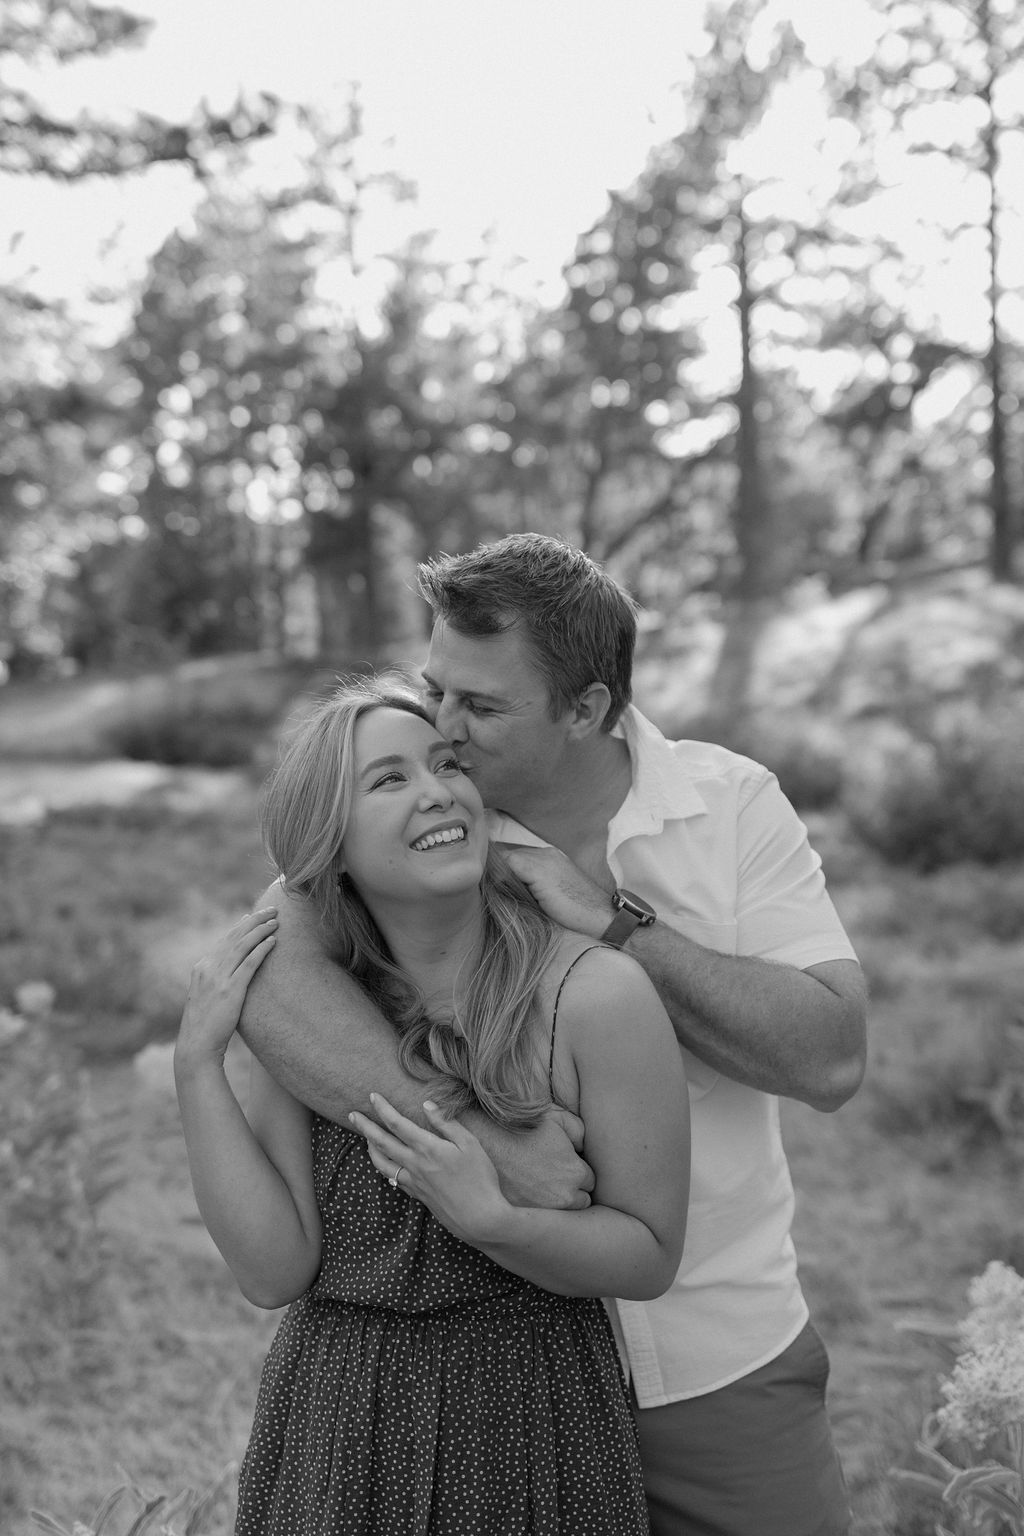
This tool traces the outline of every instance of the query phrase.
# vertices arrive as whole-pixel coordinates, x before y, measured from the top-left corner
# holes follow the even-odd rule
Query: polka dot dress
[[[313,1135],[316,1190],[324,1221],[324,1263],[311,1289],[288,1309],[263,1369],[252,1434],[241,1472],[236,1536],[640,1536],[648,1530],[634,1423],[608,1319],[599,1300],[559,1297],[531,1285],[455,1239],[420,1204],[375,1172],[361,1136],[315,1117]]]

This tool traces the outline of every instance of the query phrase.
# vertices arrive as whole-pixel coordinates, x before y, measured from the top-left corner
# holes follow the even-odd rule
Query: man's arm
[[[645,968],[661,997],[680,1042],[699,1059],[731,1079],[769,1093],[800,1100],[821,1111],[834,1111],[853,1095],[862,1080],[866,1054],[866,986],[858,963],[842,958],[802,969],[747,956],[724,955],[688,939],[660,920],[654,926],[636,929],[624,948]],[[506,845],[502,845],[510,863],[551,917],[578,932],[600,938],[614,916],[607,892],[592,881],[557,849]]]
[[[314,912],[302,899],[287,895],[279,882],[266,891],[257,905],[278,908],[277,943],[249,986],[239,1025],[241,1036],[269,1073],[295,1098],[335,1123],[344,1123],[352,1110],[368,1113],[370,1092],[381,1094],[406,1115],[425,1125],[422,1104],[430,1095],[430,1083],[410,1075],[399,1065],[395,1032],[358,983],[330,958],[322,944]],[[582,1126],[575,1118],[559,1112],[549,1115],[534,1132],[517,1133],[501,1130],[480,1113],[464,1117],[497,1166],[506,1195],[513,1203],[567,1209],[586,1208],[594,1176],[575,1151],[582,1141]]]

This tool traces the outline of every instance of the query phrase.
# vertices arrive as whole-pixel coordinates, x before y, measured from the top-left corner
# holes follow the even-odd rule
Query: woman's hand
[[[274,944],[277,925],[276,908],[267,908],[247,915],[226,934],[209,954],[200,959],[193,968],[175,1052],[176,1071],[211,1062],[222,1064],[229,1041],[237,1026],[249,982]]]
[[[400,1114],[381,1095],[371,1095],[372,1108],[380,1123],[356,1112],[349,1116],[350,1122],[366,1139],[375,1169],[391,1181],[397,1180],[396,1187],[422,1201],[442,1225],[463,1241],[474,1245],[497,1238],[505,1215],[511,1208],[501,1192],[497,1171],[478,1139],[456,1119],[446,1119],[431,1101],[424,1102],[424,1111],[432,1129],[425,1129]]]

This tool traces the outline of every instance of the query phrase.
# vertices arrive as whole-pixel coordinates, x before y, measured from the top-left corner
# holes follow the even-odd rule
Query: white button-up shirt
[[[657,909],[658,920],[710,949],[804,968],[835,959],[857,959],[825,888],[820,861],[809,845],[806,830],[768,769],[716,745],[692,741],[670,742],[632,706],[614,731],[627,740],[633,767],[632,788],[608,827],[607,862],[617,884],[636,892]],[[691,1106],[692,1168],[686,1243],[678,1276],[667,1294],[651,1302],[615,1300],[607,1305],[640,1406],[650,1407],[708,1392],[741,1378],[777,1356],[794,1340],[808,1319],[790,1234],[795,1199],[780,1133],[778,1099],[725,1078],[684,1050]],[[491,833],[501,841],[538,844],[541,840],[508,818],[491,816]]]

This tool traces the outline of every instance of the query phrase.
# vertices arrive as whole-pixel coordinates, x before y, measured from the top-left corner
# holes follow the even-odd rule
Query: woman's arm
[[[256,1130],[249,1126],[224,1072],[224,1054],[237,1023],[247,984],[274,943],[275,922],[269,910],[244,918],[194,970],[174,1056],[176,1088],[194,1192],[204,1222],[247,1299],[268,1309],[286,1304],[302,1293],[314,1278],[320,1265],[321,1227],[313,1189],[309,1113],[254,1064],[251,1112]]]
[[[689,1188],[689,1109],[681,1055],[666,1014],[650,981],[629,957],[605,948],[587,955],[570,975],[561,998],[558,1030],[579,1087],[579,1108],[586,1127],[585,1153],[596,1175],[594,1202],[586,1211],[560,1211],[512,1206],[504,1197],[493,1166],[477,1139],[459,1121],[446,1121],[431,1107],[426,1110],[432,1130],[424,1131],[376,1097],[373,1105],[382,1125],[356,1114],[352,1122],[368,1139],[375,1167],[389,1177],[401,1166],[400,1187],[423,1201],[456,1236],[532,1282],[559,1293],[648,1299],[665,1292],[676,1274],[682,1249]]]
[[[280,882],[266,890],[260,904],[277,909],[279,925],[274,951],[248,989],[241,1013],[240,1034],[271,1075],[295,1098],[334,1122],[344,1123],[349,1111],[365,1106],[373,1089],[410,1117],[419,1117],[430,1085],[404,1071],[398,1061],[396,1033],[359,984],[326,953],[313,908],[301,897],[288,896]],[[529,1134],[506,1131],[481,1115],[469,1117],[499,1169],[506,1192],[515,1202],[571,1209],[586,1207],[593,1174],[577,1154],[578,1126],[572,1118],[555,1111]]]

